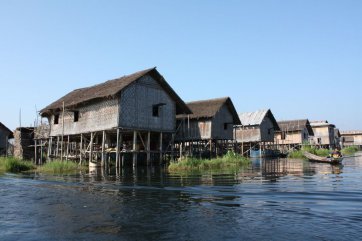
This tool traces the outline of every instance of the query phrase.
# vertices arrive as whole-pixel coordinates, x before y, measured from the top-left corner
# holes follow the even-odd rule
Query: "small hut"
[[[181,155],[185,154],[193,156],[194,155],[205,157],[220,155],[225,153],[230,143],[233,139],[233,126],[242,124],[241,123],[233,104],[229,97],[221,98],[188,102],[187,105],[192,112],[192,114],[186,115],[178,115],[177,118],[178,128],[176,136],[177,147]]]
[[[103,164],[109,160],[114,160],[117,166],[131,162],[135,166],[137,161],[152,162],[162,162],[163,158],[172,156],[176,119],[176,114],[190,114],[191,112],[187,106],[155,68],[151,68],[126,76],[89,87],[74,90],[46,107],[40,111],[42,117],[47,117],[50,125],[49,146],[48,152],[50,157],[73,159],[81,161],[88,159],[90,163]]]
[[[239,117],[241,121],[241,125],[235,126],[234,133],[235,131],[235,138],[238,144],[240,145],[242,154],[250,152],[250,156],[270,156],[274,154],[274,135],[275,131],[280,131],[278,124],[273,115],[270,109],[266,110],[262,110],[251,112],[240,113]]]
[[[356,146],[360,148],[361,150],[362,146],[362,131],[360,130],[357,130],[353,131],[342,131],[340,132],[341,136],[341,141],[342,147]]]
[[[335,134],[335,125],[331,124],[326,120],[322,121],[311,121],[310,123],[313,130],[314,136],[313,140],[315,145],[316,145],[323,148],[333,148],[340,145],[339,144],[335,139],[336,139]]]
[[[309,144],[312,137],[314,135],[313,130],[308,119],[303,119],[299,120],[277,121],[281,131],[276,131],[275,136],[275,141],[278,147],[282,151],[284,151],[296,148],[300,148],[301,144],[307,143]]]
[[[13,132],[2,123],[0,121],[0,156],[2,155],[6,155],[8,154],[9,140],[13,138]]]

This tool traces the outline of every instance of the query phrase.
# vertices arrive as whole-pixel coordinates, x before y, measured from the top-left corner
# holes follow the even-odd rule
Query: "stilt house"
[[[98,160],[104,164],[106,160],[115,159],[117,165],[132,160],[133,165],[137,165],[137,160],[144,161],[148,163],[152,161],[162,161],[165,153],[171,154],[172,150],[177,114],[192,114],[187,106],[155,68],[151,68],[126,76],[89,87],[74,90],[58,100],[41,110],[41,115],[48,118],[50,129],[49,148],[48,153],[51,157],[79,159],[81,161],[87,158],[92,162]]]
[[[9,144],[9,139],[12,139],[13,137],[13,132],[2,123],[0,121],[0,156],[3,155],[7,155],[8,148]]]
[[[280,128],[280,131],[276,131],[275,136],[275,141],[278,146],[283,150],[291,148],[295,148],[305,143],[309,143],[313,135],[314,135],[313,130],[308,119],[303,119],[299,120],[279,121],[278,124]]]
[[[273,115],[270,109],[266,110],[262,110],[254,112],[250,112],[240,113],[239,117],[241,121],[241,125],[235,126],[234,132],[237,143],[241,146],[241,153],[245,153],[251,150],[257,149],[266,152],[270,150],[274,149],[274,137],[275,131],[280,131],[278,124]]]
[[[310,123],[314,133],[314,139],[313,137],[314,144],[324,148],[334,148],[334,147],[339,145],[338,141],[336,144],[335,131],[335,125],[329,123],[325,120],[326,121],[313,121]]]
[[[343,147],[356,146],[360,148],[361,150],[362,146],[362,131],[341,131],[341,142]]]
[[[192,155],[196,154],[202,156],[218,155],[225,152],[229,141],[233,141],[233,125],[240,125],[241,123],[231,99],[229,97],[225,97],[221,98],[188,102],[187,105],[192,112],[192,114],[186,115],[178,115],[177,117],[178,127],[176,139],[178,146],[178,150],[187,154]]]

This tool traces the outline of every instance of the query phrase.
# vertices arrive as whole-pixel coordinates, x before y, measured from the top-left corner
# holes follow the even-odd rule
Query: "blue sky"
[[[19,109],[23,126],[33,125],[37,111],[74,89],[89,86],[141,70],[155,66],[184,101],[206,99],[227,96],[232,98],[238,112],[252,111],[270,108],[278,120],[306,118],[313,120],[327,120],[343,130],[362,129],[362,1],[304,0],[227,1],[211,0],[204,1],[174,0],[93,1],[89,0],[35,1],[0,0],[0,78],[1,84],[0,107],[0,121],[13,130],[19,126]]]

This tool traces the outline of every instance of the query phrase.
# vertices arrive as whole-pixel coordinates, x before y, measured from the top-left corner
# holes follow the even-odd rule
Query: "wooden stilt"
[[[90,145],[90,152],[89,159],[89,163],[92,162],[93,156],[93,140],[94,134],[95,133],[91,132]]]
[[[34,139],[34,164],[38,164],[37,161],[37,141],[38,140]]]
[[[59,136],[57,136],[56,150],[56,157],[59,158]]]
[[[149,131],[147,134],[147,145],[146,149],[147,155],[147,165],[149,165],[151,160],[150,149],[151,136],[151,132]]]
[[[119,139],[120,131],[121,130],[117,129],[116,145],[116,168],[120,167],[119,166],[119,161],[120,147],[120,143]]]
[[[175,135],[176,134],[172,133],[171,140],[171,159],[173,162],[174,158],[174,149]]]
[[[67,138],[67,142],[66,157],[66,161],[68,161],[69,151],[69,146],[70,142],[69,144],[70,140],[70,136],[68,134]]]
[[[101,156],[101,166],[104,166],[105,162],[105,145],[106,133],[104,130],[102,133],[102,145],[101,149],[102,147],[101,153],[102,151]]]
[[[78,164],[82,165],[82,161],[83,149],[83,134],[81,134],[80,139],[80,154],[79,159],[80,157],[79,161],[80,163]]]
[[[160,132],[160,144],[159,148],[160,156],[160,164],[163,164],[163,134],[164,133]]]
[[[42,139],[40,145],[41,145],[40,149],[41,147],[40,152],[40,163],[38,164],[42,165],[43,155],[43,141]]]
[[[137,153],[138,155],[137,150],[137,131],[134,130],[133,133],[133,167],[136,167],[137,165]]]

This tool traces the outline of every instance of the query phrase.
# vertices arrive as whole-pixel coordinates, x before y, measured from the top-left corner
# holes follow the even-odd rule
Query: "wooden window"
[[[153,113],[153,117],[159,117],[159,105],[153,105],[152,112]]]
[[[55,114],[54,117],[54,124],[59,124],[59,114]]]
[[[74,122],[78,122],[79,118],[79,111],[74,111]]]

